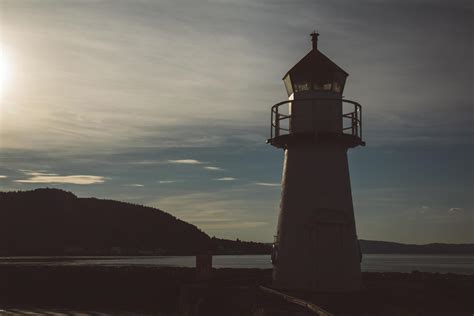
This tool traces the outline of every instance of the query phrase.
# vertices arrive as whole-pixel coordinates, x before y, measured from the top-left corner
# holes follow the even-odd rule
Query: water
[[[427,272],[470,274],[474,274],[474,255],[418,255],[386,254],[367,254],[363,256],[362,266],[362,270],[372,272],[410,272],[415,270]],[[137,256],[135,257],[6,257],[0,258],[0,265],[9,265],[13,264],[30,265],[79,266],[144,266],[157,267],[162,266],[195,267],[195,257],[191,256]],[[213,267],[218,268],[255,268],[268,269],[272,268],[269,255],[229,255],[225,256],[213,256]]]

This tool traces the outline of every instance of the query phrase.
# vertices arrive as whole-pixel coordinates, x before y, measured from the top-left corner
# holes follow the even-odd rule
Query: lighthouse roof
[[[294,74],[301,75],[307,75],[313,77],[314,75],[323,77],[326,75],[331,75],[336,72],[342,73],[346,76],[350,75],[322,53],[316,48],[314,48],[286,73],[283,79],[290,74],[290,75]]]
[[[339,93],[342,94],[348,73],[333,62],[326,56],[318,50],[318,33],[314,32],[311,34],[313,46],[313,49],[285,74],[283,80],[289,96],[293,93],[302,91],[317,90]]]

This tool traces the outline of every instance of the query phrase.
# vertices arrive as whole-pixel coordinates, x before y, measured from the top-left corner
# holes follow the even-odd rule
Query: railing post
[[[292,101],[287,104],[286,111],[288,114],[288,134],[291,134],[292,128],[292,124],[291,126],[292,120],[292,118],[290,114],[291,112],[292,102],[294,102],[294,100]]]
[[[280,135],[280,116],[278,112],[278,107],[276,107],[276,111],[275,128],[275,137],[279,137]]]
[[[271,119],[270,130],[271,128],[270,133],[270,140],[274,139],[273,138],[273,130],[274,114],[274,110],[272,106],[271,111]]]
[[[354,106],[354,123],[353,121],[354,127],[354,136],[358,136],[358,108],[356,103]]]
[[[354,112],[352,113],[351,114],[351,118],[352,134],[354,136],[356,136],[357,132],[356,133],[357,126],[356,128],[355,115],[356,113]]]

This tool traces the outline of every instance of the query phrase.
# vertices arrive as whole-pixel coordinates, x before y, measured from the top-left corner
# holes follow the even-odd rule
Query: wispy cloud
[[[96,184],[105,182],[105,178],[101,176],[91,175],[72,175],[62,176],[57,174],[36,172],[29,172],[30,178],[26,179],[15,180],[15,182],[20,183],[40,183],[63,184],[72,184],[85,185]]]
[[[58,174],[52,173],[36,172],[23,172],[27,175],[32,176],[58,176]]]
[[[0,175],[0,179],[4,179],[9,178],[5,175]]]
[[[139,161],[134,161],[129,163],[129,164],[138,165],[147,165],[162,164],[163,162],[164,161],[148,160],[143,160]]]
[[[144,185],[142,184],[129,184],[125,186],[134,187],[144,187]]]
[[[225,169],[219,168],[221,167],[211,166],[205,166],[204,169],[215,171],[222,171]]]
[[[220,178],[216,178],[212,180],[221,181],[233,181],[237,180],[236,178],[232,177],[224,177]]]
[[[174,183],[177,181],[175,180],[161,180],[157,182],[161,184],[167,184]]]
[[[179,159],[177,160],[168,160],[168,163],[177,164],[190,164],[194,165],[198,164],[202,164],[204,163],[198,160],[192,159]]]
[[[272,183],[262,182],[259,182],[255,183],[256,185],[263,186],[275,187],[279,187],[280,185],[280,183]]]

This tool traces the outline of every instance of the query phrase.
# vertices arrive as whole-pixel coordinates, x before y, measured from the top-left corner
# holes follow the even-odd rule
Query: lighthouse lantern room
[[[277,230],[273,247],[272,260],[274,268],[273,273],[273,286],[283,289],[334,292],[357,290],[361,285],[360,261],[361,257],[356,231],[347,156],[347,149],[366,144],[362,140],[362,115],[360,103],[343,99],[342,95],[348,74],[318,50],[318,33],[311,33],[313,49],[299,62],[287,72],[283,79],[288,95],[288,100],[277,103],[271,109],[271,132],[267,143],[284,150],[281,201]]]

